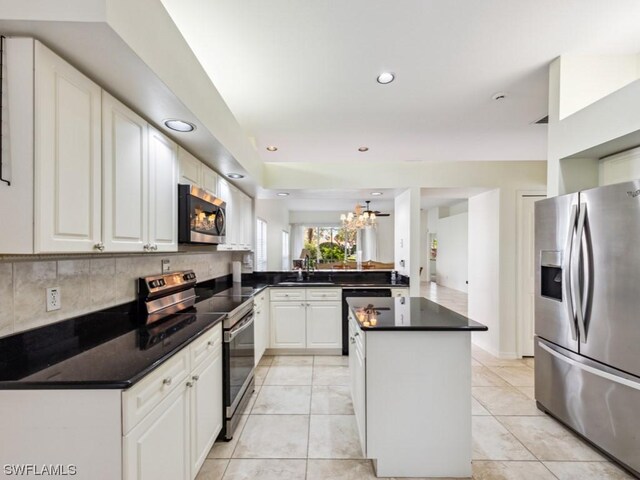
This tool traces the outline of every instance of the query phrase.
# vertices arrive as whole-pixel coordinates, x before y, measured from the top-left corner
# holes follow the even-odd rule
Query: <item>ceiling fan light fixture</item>
[[[382,72],[377,78],[377,82],[384,85],[388,84],[394,81],[395,77],[395,74],[391,72]]]

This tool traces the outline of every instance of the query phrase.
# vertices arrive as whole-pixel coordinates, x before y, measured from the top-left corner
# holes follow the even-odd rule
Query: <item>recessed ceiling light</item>
[[[366,152],[370,149],[368,147],[362,146],[364,147],[359,147],[358,150],[360,152]]]
[[[289,196],[289,193],[287,192],[279,192],[278,191],[277,196],[284,197]]]
[[[240,179],[244,178],[244,175],[237,173],[228,173],[225,175],[229,178],[234,179]]]
[[[392,82],[395,78],[394,74],[390,72],[382,72],[377,78],[377,82],[381,84],[388,84]]]
[[[371,192],[371,195],[374,196],[379,196],[383,195],[383,192]]]
[[[166,127],[172,130],[180,132],[190,132],[195,130],[196,126],[193,124],[182,120],[176,119],[168,119],[164,121]]]
[[[507,95],[506,93],[502,92],[498,92],[494,94],[491,96],[492,100],[498,101],[506,99]]]
[[[274,152],[278,150],[279,149],[275,146],[267,146],[266,149],[270,152]]]

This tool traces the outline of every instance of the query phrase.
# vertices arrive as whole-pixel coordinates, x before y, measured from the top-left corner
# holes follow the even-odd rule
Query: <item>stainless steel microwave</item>
[[[195,244],[220,244],[225,243],[226,219],[225,213],[226,203],[222,200],[195,186],[178,184],[178,199],[179,203],[178,216],[178,239],[180,243]]]

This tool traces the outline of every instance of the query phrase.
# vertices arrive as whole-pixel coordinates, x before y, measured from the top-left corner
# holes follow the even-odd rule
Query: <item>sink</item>
[[[287,281],[283,282],[280,282],[276,285],[281,286],[320,286],[335,285],[335,283],[333,282],[325,282],[305,281]]]

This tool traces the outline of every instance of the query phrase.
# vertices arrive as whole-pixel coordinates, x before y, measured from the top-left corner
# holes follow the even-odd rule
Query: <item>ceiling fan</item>
[[[376,215],[376,217],[387,217],[391,215],[388,213],[383,213],[379,211],[370,209],[370,201],[365,201],[366,206],[360,205],[356,206],[362,209],[361,213],[368,213],[370,216],[372,213]]]

